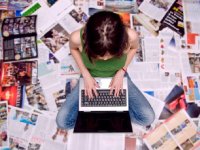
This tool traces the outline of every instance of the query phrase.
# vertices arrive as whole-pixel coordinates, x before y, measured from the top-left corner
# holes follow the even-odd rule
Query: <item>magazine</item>
[[[200,139],[198,138],[197,131],[197,127],[188,115],[184,109],[181,109],[181,110],[172,116],[163,123],[153,130],[144,136],[144,141],[150,150],[154,149],[161,150],[183,150],[196,149],[194,148],[200,145]]]
[[[37,40],[36,25],[36,20],[37,16],[33,15],[35,16],[19,17],[9,18],[5,18],[2,23],[2,27],[3,45],[3,60],[6,61],[25,60],[23,59],[37,58],[38,56]]]
[[[31,84],[35,84],[37,80],[37,62],[35,59],[35,61],[17,62],[7,62],[2,64],[2,75],[1,86],[5,87],[21,85]]]
[[[182,36],[184,35],[184,31],[183,12],[182,1],[180,0],[168,0],[164,1],[160,0],[144,0],[138,8],[141,12],[135,16],[138,21],[139,22],[151,32],[155,35],[158,35],[158,32],[164,28],[166,27],[170,27],[169,28],[177,33]]]

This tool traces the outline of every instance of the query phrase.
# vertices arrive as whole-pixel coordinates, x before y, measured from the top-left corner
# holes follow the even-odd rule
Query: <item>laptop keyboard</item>
[[[118,97],[114,97],[113,95],[110,95],[110,90],[97,90],[98,94],[98,97],[94,97],[93,99],[89,99],[86,95],[85,97],[85,91],[83,90],[81,90],[81,105],[85,107],[116,107],[125,106],[127,105],[126,98],[126,91],[124,88],[122,94],[121,91]]]

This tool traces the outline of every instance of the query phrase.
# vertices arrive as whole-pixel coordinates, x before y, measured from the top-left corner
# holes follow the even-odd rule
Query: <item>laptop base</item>
[[[74,133],[109,133],[132,132],[132,128],[130,119],[128,111],[122,112],[112,112],[108,111],[104,112],[82,112],[80,111],[79,110],[77,119],[74,130]]]

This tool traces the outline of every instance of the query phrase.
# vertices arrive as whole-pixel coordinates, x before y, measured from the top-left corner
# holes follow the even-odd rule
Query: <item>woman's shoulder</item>
[[[80,31],[81,33],[81,29],[77,29],[79,30],[76,30],[71,33],[69,38],[69,42],[70,46],[75,47],[79,47],[81,44],[81,36]]]
[[[138,40],[138,36],[137,32],[133,29],[129,28],[127,28],[128,38],[129,36],[129,41],[132,42],[136,40]]]
[[[139,45],[139,40],[137,32],[133,29],[129,28],[127,28],[128,39],[129,39],[128,43],[129,47],[128,45],[129,48],[127,50],[126,49],[124,53],[128,53],[131,49],[138,49]]]

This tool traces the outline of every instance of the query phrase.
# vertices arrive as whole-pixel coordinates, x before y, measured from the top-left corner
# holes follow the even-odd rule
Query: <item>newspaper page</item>
[[[68,7],[72,6],[72,1],[60,0],[50,5],[48,1],[38,0],[30,6],[21,12],[22,16],[25,16],[35,14],[38,16],[37,27],[38,31],[37,31],[39,38],[41,34],[44,34],[44,30],[45,31],[55,22],[55,18],[58,18],[61,14],[62,16],[63,11],[65,11]]]
[[[146,15],[160,22],[165,15],[168,11],[174,2],[176,0],[168,0],[164,1],[160,0],[144,0],[139,7],[139,10],[143,12]]]
[[[170,44],[166,39],[162,38],[160,40],[159,47],[160,51],[159,49],[159,56],[160,54],[159,59],[160,57],[159,62],[160,65],[159,66],[160,71],[166,73],[179,73],[180,75],[181,69],[180,55],[179,53],[176,49],[176,47],[173,48],[175,49],[170,48]],[[174,63],[175,62],[177,63]]]
[[[196,37],[199,36],[200,32],[199,25],[200,27],[199,17],[200,11],[199,7],[200,9],[200,0],[183,0],[184,14],[185,25],[185,29],[187,40],[187,44],[196,45]]]
[[[182,109],[164,122],[164,123],[159,126],[143,137],[146,144],[150,150],[154,149],[163,150],[176,150],[180,149],[181,150],[190,149],[195,147],[200,144],[200,139],[197,138],[197,127],[188,115],[185,110]]]
[[[8,148],[9,146],[8,139],[9,141],[8,128],[8,119],[7,121],[8,117],[7,119],[8,111],[8,106],[6,101],[2,102],[0,102],[0,149],[4,148]]]

